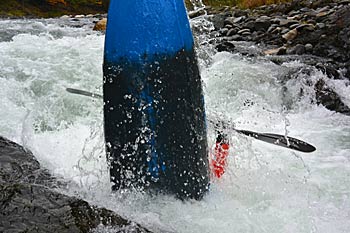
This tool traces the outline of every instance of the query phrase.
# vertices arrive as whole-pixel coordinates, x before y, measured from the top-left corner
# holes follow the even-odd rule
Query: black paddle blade
[[[295,138],[277,134],[265,133],[259,133],[246,130],[235,130],[238,132],[262,141],[287,148],[302,152],[309,153],[315,151],[316,149],[315,147],[305,142]]]

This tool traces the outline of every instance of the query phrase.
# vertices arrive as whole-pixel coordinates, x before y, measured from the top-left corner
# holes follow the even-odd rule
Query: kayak
[[[182,199],[188,198],[201,199],[208,189],[209,183],[209,168],[206,125],[203,92],[194,46],[193,38],[183,1],[175,0],[149,1],[143,0],[130,0],[126,1],[111,1],[109,9],[105,41],[103,72],[104,125],[107,156],[110,168],[110,174],[113,190],[136,188],[143,190],[154,190],[173,194]]]

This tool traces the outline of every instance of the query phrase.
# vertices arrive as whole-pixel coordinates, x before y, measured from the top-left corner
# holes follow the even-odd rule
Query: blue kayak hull
[[[203,93],[199,71],[193,45],[193,41],[183,2],[174,0],[161,0],[165,5],[161,4],[157,7],[166,7],[160,11],[154,10],[155,6],[151,7],[147,4],[161,1],[127,0],[138,6],[143,6],[143,14],[134,8],[127,9],[129,13],[122,16],[112,16],[118,12],[125,11],[125,6],[116,1],[111,1],[106,36],[104,63],[103,67],[104,77],[103,91],[104,95],[104,120],[107,154],[110,165],[110,172],[114,190],[133,187],[173,193],[181,198],[190,198],[201,199],[208,189],[209,182],[206,128]],[[164,25],[158,22],[159,18],[169,22]],[[132,17],[130,26],[124,17]],[[128,32],[128,35],[120,35],[121,31]],[[145,14],[144,9],[150,10]],[[159,14],[155,18],[153,14]],[[175,29],[169,29],[172,25]],[[145,18],[145,15],[152,15]]]

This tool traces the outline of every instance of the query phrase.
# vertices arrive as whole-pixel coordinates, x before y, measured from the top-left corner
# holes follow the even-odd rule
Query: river
[[[297,152],[246,137],[228,129],[231,144],[228,170],[220,180],[213,180],[209,192],[202,201],[181,201],[169,196],[152,196],[136,192],[111,193],[108,170],[106,166],[103,138],[103,104],[102,100],[70,94],[65,89],[69,87],[102,93],[102,66],[104,34],[92,30],[94,18],[54,19],[38,20],[34,19],[0,20],[0,134],[30,149],[44,167],[68,184],[59,191],[80,197],[94,204],[108,208],[157,232],[250,232],[337,232],[350,232],[350,117],[330,111],[315,104],[315,91],[308,83],[323,79],[341,96],[346,104],[350,106],[350,81],[328,79],[322,72],[299,61],[286,62],[279,66],[264,57],[250,58],[224,52],[216,53],[207,42],[206,29],[210,24],[202,19],[191,20],[193,27],[202,28],[204,32],[197,36],[197,50],[204,88],[207,114],[208,119],[225,119],[237,128],[283,134],[302,139],[314,145],[318,150],[309,154]],[[213,127],[208,124],[208,136],[210,147],[214,144],[215,134]],[[260,49],[250,44],[240,44],[251,50]],[[293,79],[283,79],[290,71],[295,74]],[[98,232],[110,232],[109,228],[100,228]],[[307,74],[299,70],[308,69]]]

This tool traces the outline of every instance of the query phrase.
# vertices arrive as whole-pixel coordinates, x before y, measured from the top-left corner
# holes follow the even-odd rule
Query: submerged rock
[[[109,210],[90,205],[85,201],[77,198],[64,195],[54,190],[58,183],[45,169],[41,168],[39,163],[34,157],[32,153],[21,146],[0,136],[0,232],[61,232],[59,233],[89,232],[100,225],[113,226],[114,232],[151,232],[137,224],[127,220],[121,217]]]

